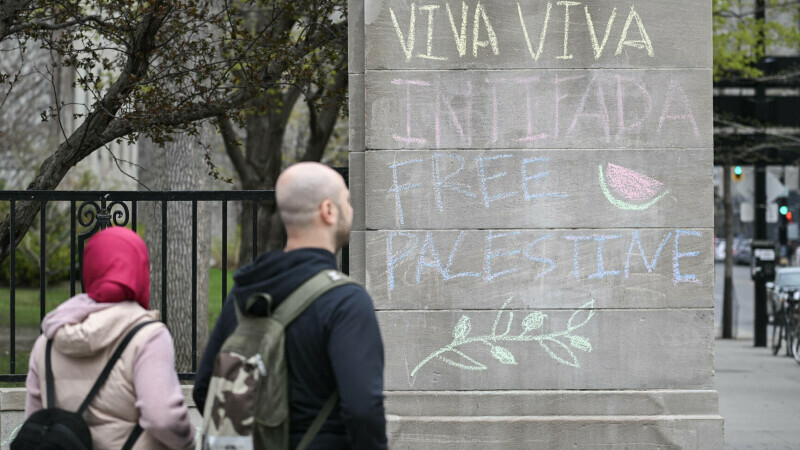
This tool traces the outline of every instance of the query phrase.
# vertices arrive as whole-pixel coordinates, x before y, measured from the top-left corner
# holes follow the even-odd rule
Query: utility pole
[[[732,297],[733,283],[733,217],[731,191],[731,179],[733,175],[731,169],[730,163],[726,163],[723,170],[723,200],[725,215],[724,224],[725,222],[726,249],[724,283],[723,314],[722,321],[722,339],[730,339],[733,337],[733,301]]]
[[[767,239],[766,213],[767,208],[766,177],[766,166],[764,162],[758,161],[755,167],[755,200],[755,221],[754,240],[762,241]],[[766,279],[762,272],[754,279],[754,347],[766,347],[767,341]],[[758,24],[759,46],[761,50],[759,66],[763,71],[764,67],[763,61],[766,54],[766,45],[763,25],[765,18],[765,0],[756,0],[755,18]],[[755,89],[755,117],[762,128],[767,116],[764,87],[759,81]],[[763,132],[758,134],[757,142],[763,142],[766,136]]]

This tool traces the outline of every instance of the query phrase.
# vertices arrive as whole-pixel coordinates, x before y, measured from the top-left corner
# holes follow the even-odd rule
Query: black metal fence
[[[27,374],[17,372],[16,329],[16,237],[15,221],[17,204],[22,201],[38,202],[40,206],[39,215],[39,253],[40,321],[44,318],[47,304],[46,241],[48,221],[46,207],[51,202],[67,202],[70,206],[69,278],[70,296],[83,289],[78,270],[81,265],[83,250],[86,240],[100,230],[109,226],[122,226],[137,230],[138,205],[143,202],[154,203],[160,206],[161,218],[161,320],[166,322],[169,314],[167,284],[167,274],[170,269],[167,264],[168,221],[167,206],[169,202],[182,202],[191,203],[192,219],[192,261],[191,270],[192,290],[191,294],[192,314],[192,371],[197,369],[197,300],[198,252],[197,218],[199,202],[219,202],[222,214],[221,234],[222,297],[219,301],[224,303],[228,290],[227,282],[228,220],[228,205],[232,202],[241,202],[243,208],[251,207],[253,212],[252,235],[252,254],[254,259],[258,254],[258,214],[259,202],[274,199],[274,191],[191,191],[187,192],[89,191],[0,191],[0,205],[7,204],[10,210],[10,240],[12,247],[8,257],[9,263],[9,367],[0,367],[0,382],[24,382]],[[349,264],[346,247],[342,252],[342,269],[347,272]],[[181,380],[193,380],[194,372],[178,374]],[[347,179],[347,168],[337,170]]]

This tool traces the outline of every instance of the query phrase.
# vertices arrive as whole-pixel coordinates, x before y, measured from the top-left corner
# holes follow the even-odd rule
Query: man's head
[[[348,243],[353,214],[349,199],[349,191],[341,175],[329,167],[316,162],[306,162],[293,165],[286,169],[279,177],[276,184],[276,200],[288,236],[287,249],[321,246],[335,252]]]

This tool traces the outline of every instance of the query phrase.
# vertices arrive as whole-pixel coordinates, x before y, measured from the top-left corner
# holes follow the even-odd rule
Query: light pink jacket
[[[88,408],[83,417],[91,429],[94,449],[120,449],[138,421],[144,431],[133,449],[188,449],[194,446],[194,433],[174,367],[174,347],[167,327],[160,322],[143,327],[131,341],[112,371],[105,384]],[[106,363],[129,329],[141,322],[159,319],[158,311],[147,311],[135,302],[97,303],[86,295],[82,294],[72,298],[47,315],[42,323],[43,334],[36,341],[31,354],[27,379],[26,418],[42,408],[46,399],[45,356],[46,339],[54,337],[52,360],[55,384],[55,403],[57,407],[73,411],[77,410]]]

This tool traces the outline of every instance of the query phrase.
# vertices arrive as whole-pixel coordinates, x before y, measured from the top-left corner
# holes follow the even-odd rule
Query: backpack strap
[[[137,421],[136,425],[121,449],[122,450],[131,450],[138,439],[143,432],[143,430]]]
[[[46,346],[45,360],[46,382],[46,408],[55,408],[55,393],[53,372],[52,371],[51,358],[53,339],[48,339]]]
[[[339,394],[338,389],[333,392],[304,435],[296,450],[306,450],[320,430],[325,422],[332,412],[339,398]]]
[[[134,336],[140,329],[158,321],[147,321],[138,324],[130,330],[122,341],[115,350],[88,394],[78,409],[77,414],[82,415],[88,407],[91,402],[107,380],[113,368]],[[121,450],[131,450],[143,431],[137,419],[137,423],[123,446]],[[51,396],[48,389],[48,397]]]
[[[88,407],[91,402],[107,380],[114,366],[136,333],[143,327],[156,322],[157,321],[149,321],[140,323],[131,329],[116,349],[107,363],[96,381],[77,411],[77,414],[82,415]]]
[[[278,307],[273,314],[272,318],[282,324],[284,328],[286,327],[303,312],[318,298],[328,291],[339,286],[350,284],[358,284],[357,282],[346,275],[338,271],[329,269],[325,269],[315,275],[305,282],[288,296]]]
[[[348,284],[359,284],[354,280],[342,273],[335,270],[326,269],[320,272],[305,282],[284,300],[275,311],[272,317],[286,327],[304,311],[318,298],[333,288]],[[336,389],[329,398],[304,435],[296,450],[305,450],[316,436],[333,410],[339,398],[339,393]]]

